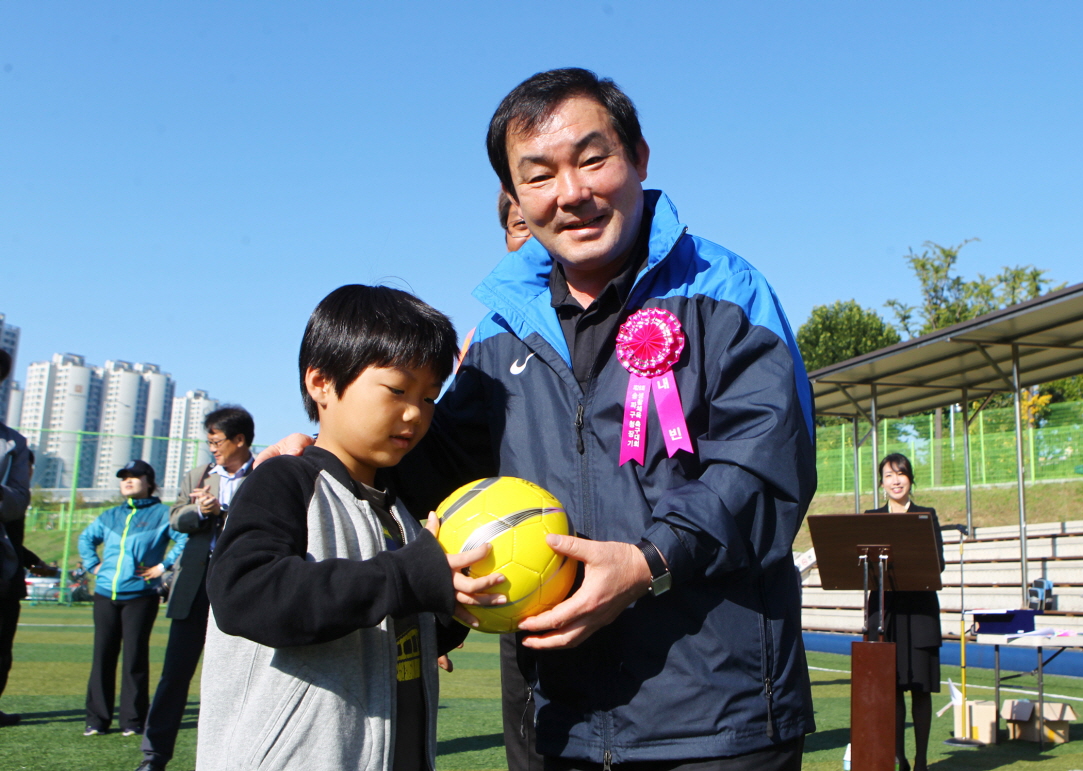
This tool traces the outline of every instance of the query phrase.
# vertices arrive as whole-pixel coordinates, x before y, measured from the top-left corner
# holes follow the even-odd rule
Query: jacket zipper
[[[577,446],[577,450],[580,455],[584,455],[585,449],[582,433],[582,429],[584,424],[584,405],[580,401],[577,405],[577,410],[574,425],[576,429]]]
[[[525,723],[527,715],[531,708],[533,701],[533,688],[531,684],[527,682],[526,703],[521,717],[520,726],[520,737],[526,739],[526,728]]]
[[[610,750],[606,749],[603,754],[603,771],[611,771],[612,765],[612,756]]]
[[[396,513],[389,508],[389,513],[391,514],[392,518],[396,525],[400,534],[400,539],[404,547],[407,543],[405,532],[403,527]]]
[[[126,539],[131,521],[136,513],[136,508],[133,499],[129,498],[128,500],[131,511],[126,519],[124,529],[122,533],[119,550],[120,550],[112,585],[112,594],[111,599],[115,601],[117,597],[117,586],[121,572],[125,551]]]
[[[775,731],[773,716],[773,680],[771,674],[773,670],[773,648],[771,644],[770,631],[767,619],[767,607],[762,576],[758,579],[761,602],[760,622],[761,644],[761,653],[763,661],[764,695],[766,700],[767,716],[766,736],[770,739],[774,739]]]

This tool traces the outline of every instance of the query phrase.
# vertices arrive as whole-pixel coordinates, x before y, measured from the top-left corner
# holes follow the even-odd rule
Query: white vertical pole
[[[871,387],[870,401],[871,399],[871,416],[872,458],[871,466],[872,484],[873,508],[879,508],[879,481],[877,477],[877,472],[879,461],[878,425],[877,412],[877,397],[876,386],[874,383]]]
[[[861,513],[860,508],[860,476],[859,453],[859,434],[858,415],[855,414],[852,424],[853,428],[853,446],[854,456],[853,460],[854,468],[853,478],[854,482],[854,509],[855,513]]]
[[[1021,576],[1022,585],[1021,589],[1022,603],[1021,607],[1027,606],[1028,573],[1027,540],[1024,477],[1024,456],[1022,422],[1022,411],[1018,345],[1012,344],[1012,353],[1013,391],[1015,414],[1017,472]]]
[[[972,515],[972,486],[969,429],[969,413],[968,392],[965,386],[962,390],[962,412],[963,442],[965,473],[965,490],[967,525],[967,534],[973,534]]]

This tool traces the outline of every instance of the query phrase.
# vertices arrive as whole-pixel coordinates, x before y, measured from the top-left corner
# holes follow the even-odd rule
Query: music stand
[[[885,623],[884,591],[937,591],[942,587],[940,557],[931,515],[927,513],[898,514],[847,514],[810,516],[808,520],[822,587],[827,590],[863,590],[863,636],[873,637],[869,628],[869,592],[871,587],[879,592],[880,614],[874,641],[852,642],[851,725],[852,767],[864,771],[893,771],[895,764],[895,643],[883,642]]]

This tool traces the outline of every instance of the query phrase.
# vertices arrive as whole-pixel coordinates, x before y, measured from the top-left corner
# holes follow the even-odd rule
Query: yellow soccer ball
[[[469,576],[480,577],[496,572],[504,576],[506,580],[489,591],[506,595],[508,602],[504,605],[485,607],[471,605],[468,609],[480,622],[479,631],[494,633],[516,632],[520,620],[552,608],[568,595],[576,575],[576,561],[554,552],[544,540],[547,534],[576,535],[561,503],[546,490],[528,481],[513,477],[495,477],[476,481],[459,488],[441,503],[436,512],[440,522],[439,541],[447,553],[464,552],[488,542],[493,546],[487,557],[469,568]]]

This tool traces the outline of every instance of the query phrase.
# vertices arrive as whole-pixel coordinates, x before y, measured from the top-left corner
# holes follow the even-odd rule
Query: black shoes
[[[0,710],[0,727],[5,727],[17,725],[21,722],[21,715],[17,714],[5,713]]]
[[[137,767],[136,771],[165,771],[166,766],[155,763],[149,760],[145,760]]]

